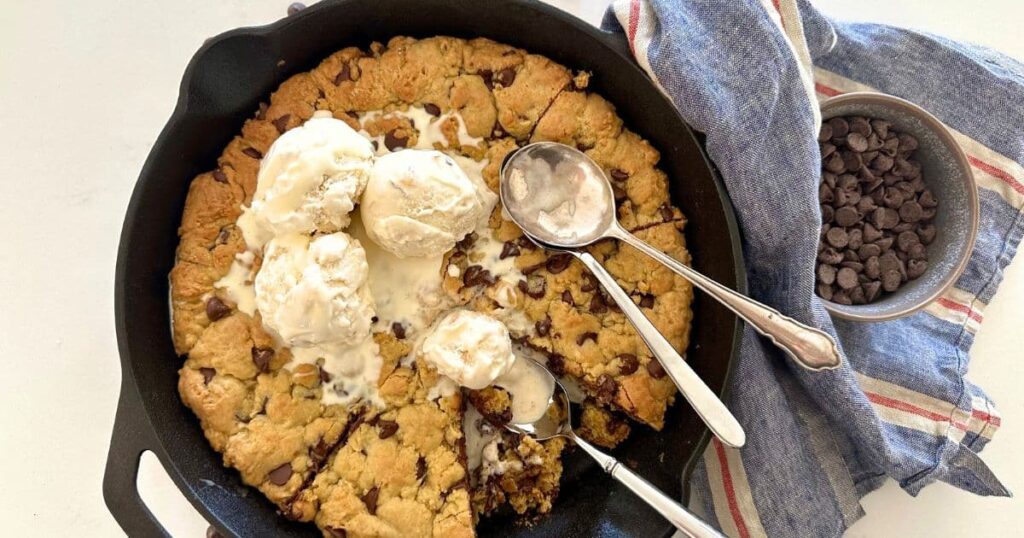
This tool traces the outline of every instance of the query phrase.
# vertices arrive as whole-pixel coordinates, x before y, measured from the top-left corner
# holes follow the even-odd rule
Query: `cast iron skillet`
[[[220,456],[209,447],[193,414],[181,404],[175,387],[181,360],[173,351],[169,329],[167,276],[174,262],[177,229],[189,183],[197,173],[213,168],[218,154],[265,97],[290,74],[310,69],[335,50],[352,45],[366,47],[373,40],[385,42],[393,35],[487,37],[542,54],[569,67],[593,71],[592,88],[616,105],[625,122],[662,152],[661,166],[670,176],[673,201],[690,218],[686,233],[695,266],[707,276],[745,292],[739,237],[730,203],[698,140],[673,107],[634,62],[622,37],[601,31],[565,13],[531,0],[344,0],[322,2],[292,17],[264,27],[233,30],[208,41],[193,58],[184,74],[177,106],[147,159],[127,209],[116,265],[115,321],[122,368],[121,394],[104,479],[106,505],[130,536],[161,536],[167,534],[139,498],[135,484],[140,454],[151,449],[184,494],[203,515],[227,536],[316,536],[315,526],[287,521],[259,493],[242,485],[236,471],[222,467]],[[568,454],[559,498],[553,512],[532,527],[513,526],[507,516],[485,520],[479,530],[482,535],[523,536],[663,536],[672,533],[669,524],[579,453]],[[665,430],[659,433],[640,425],[614,454],[673,497],[688,494],[682,487],[709,439],[706,429],[684,402],[668,411]],[[728,310],[699,293],[694,306],[696,314],[688,357],[698,374],[716,391],[723,394],[739,341],[740,323]]]

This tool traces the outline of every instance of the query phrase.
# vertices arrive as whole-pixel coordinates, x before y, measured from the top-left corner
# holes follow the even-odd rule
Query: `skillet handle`
[[[123,381],[103,481],[103,496],[109,510],[126,534],[131,537],[171,537],[141,499],[136,484],[141,454],[147,450],[153,450],[155,454],[159,445],[151,426],[144,416],[137,388]]]

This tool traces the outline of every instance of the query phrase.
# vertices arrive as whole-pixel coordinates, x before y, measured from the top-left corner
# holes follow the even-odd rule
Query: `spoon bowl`
[[[528,435],[539,441],[550,439],[554,437],[562,437],[573,442],[596,461],[604,471],[623,484],[668,520],[678,529],[688,536],[695,538],[724,538],[716,530],[690,512],[683,506],[612,457],[604,453],[585,440],[576,436],[571,425],[571,405],[567,391],[547,367],[529,357],[522,357],[517,358],[539,375],[548,377],[554,387],[547,412],[533,422],[510,422],[505,424],[506,429],[521,434]]]
[[[537,242],[562,249],[583,248],[607,236],[617,225],[612,187],[600,166],[584,153],[555,142],[540,142],[524,146],[507,157],[501,169],[500,196],[507,212],[515,223]]]

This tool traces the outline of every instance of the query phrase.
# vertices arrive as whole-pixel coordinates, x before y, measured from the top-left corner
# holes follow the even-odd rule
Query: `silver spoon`
[[[521,356],[516,359],[534,370],[535,374],[549,379],[554,388],[549,404],[549,411],[539,419],[533,422],[516,423],[514,414],[513,421],[504,426],[511,431],[530,436],[539,441],[557,437],[562,437],[573,442],[596,461],[604,471],[624,485],[663,516],[684,534],[694,538],[723,538],[720,533],[663,492],[614,458],[605,454],[590,443],[576,436],[572,428],[570,401],[565,389],[544,365],[529,358]],[[551,406],[557,406],[552,414]]]
[[[720,302],[781,348],[800,365],[811,370],[833,369],[840,366],[841,359],[834,341],[826,332],[803,324],[716,282],[642,241],[621,227],[617,220],[613,193],[608,179],[601,168],[585,154],[566,145],[550,142],[541,142],[524,146],[508,158],[502,167],[500,192],[504,206],[513,219],[530,237],[546,246],[550,245],[564,249],[579,249],[605,238],[619,239],[657,260],[688,280]]]
[[[526,236],[544,248],[565,252],[576,257],[592,272],[623,312],[685,398],[715,436],[728,446],[739,448],[745,444],[745,432],[740,424],[714,392],[705,384],[614,279],[588,251],[564,248],[537,238],[532,231],[538,226],[529,226],[523,213],[524,205],[516,202],[516,193],[511,192],[515,187],[514,172],[509,172],[509,167],[520,163],[518,153],[504,166],[500,191],[503,203],[514,221],[523,229]],[[538,147],[530,145],[519,151]],[[542,169],[533,175],[543,174]],[[548,189],[548,183],[543,183],[543,187]]]

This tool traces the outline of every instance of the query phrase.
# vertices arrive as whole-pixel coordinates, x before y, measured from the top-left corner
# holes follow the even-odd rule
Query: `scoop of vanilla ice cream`
[[[510,370],[515,360],[508,330],[500,321],[488,315],[468,310],[456,310],[441,318],[420,343],[420,356],[435,367],[439,372],[465,387],[472,389],[482,389]]]
[[[375,314],[372,297],[367,284],[368,266],[365,253],[359,242],[342,232],[312,237],[296,233],[276,237],[268,243],[263,262],[254,283],[257,306],[262,316],[264,326],[278,335],[285,344],[294,347],[309,347],[327,344],[357,344],[370,336],[372,318]]]
[[[452,158],[438,151],[423,151],[408,149],[378,157],[370,170],[369,178],[360,206],[360,214],[369,238],[386,250],[400,257],[422,257],[446,252],[475,228],[486,217],[493,206],[487,195],[491,195],[486,186],[471,180]]]
[[[275,141],[261,162],[257,180],[257,187],[251,204],[238,220],[247,244],[261,248],[273,237],[290,233],[332,233],[344,229],[350,222],[349,216],[365,187],[373,153],[372,143],[348,126],[345,122],[329,117],[315,116],[301,126],[288,131]]]

